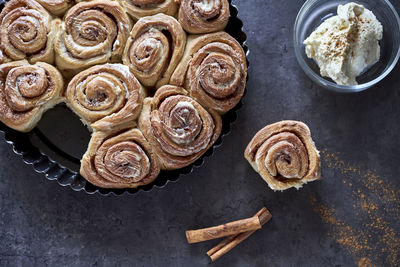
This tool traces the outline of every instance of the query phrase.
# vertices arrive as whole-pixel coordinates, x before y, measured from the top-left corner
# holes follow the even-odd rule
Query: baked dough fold
[[[178,4],[176,0],[119,0],[119,1],[129,15],[136,21],[143,17],[150,16],[160,13],[163,13],[167,15],[174,16],[177,12],[178,8]]]
[[[63,79],[58,70],[51,65],[42,62],[38,62],[34,65],[29,64],[26,60],[7,63],[0,65],[0,120],[9,127],[22,132],[27,132],[34,128],[44,112],[62,101],[63,87]]]
[[[235,39],[225,32],[218,32],[204,35],[193,35],[189,36],[184,55],[181,61],[174,72],[171,78],[170,83],[178,86],[182,86],[190,91],[190,95],[203,105],[209,108],[213,109],[222,114],[226,113],[238,104],[244,93],[247,75],[247,67],[245,53],[242,47]]]
[[[188,32],[192,34],[196,34],[209,33],[224,30],[228,22],[230,15],[229,4],[228,0],[210,0],[206,1],[202,0],[180,0],[180,5],[178,19],[184,29]]]
[[[58,25],[61,24],[59,19],[53,20],[49,13],[37,2],[33,0],[10,0],[5,6],[0,14],[0,46],[4,59],[0,59],[3,62],[14,60],[20,60],[27,59],[30,63],[45,62],[52,64],[54,61],[54,52],[53,45]]]
[[[215,142],[218,138],[221,132],[222,124],[221,117],[215,111],[209,111],[201,106],[198,102],[189,97],[187,91],[180,87],[166,85],[157,90],[154,98],[145,98],[143,110],[139,119],[139,127],[148,139],[160,161],[162,169],[169,170],[182,168],[189,165],[194,162],[204,154]]]
[[[108,131],[128,124],[132,124],[139,114],[141,110],[145,93],[143,88],[127,66],[120,64],[105,64],[91,67],[75,76],[70,82],[66,91],[67,104],[83,121],[87,125],[95,130]]]
[[[122,53],[131,28],[130,20],[120,5],[116,1],[96,0],[95,1],[81,2],[73,6],[66,14],[62,23],[59,25],[55,42],[56,64],[59,70],[63,71],[65,76],[69,77],[91,66],[108,62],[117,62],[121,60]]]
[[[295,121],[282,121],[267,126],[258,132],[247,146],[244,155],[256,172],[258,172],[273,190],[285,190],[292,187],[299,188],[304,184],[321,178],[320,156],[311,137],[310,131],[307,125],[301,122]]]
[[[156,15],[142,18],[133,27],[130,38],[128,39],[124,53],[123,60],[124,64],[129,66],[131,70],[144,86],[157,88],[167,84],[173,71],[181,59],[185,48],[186,40],[186,34],[177,20],[170,16],[163,14]]]
[[[152,151],[150,145],[139,129],[134,128],[119,132],[111,133],[99,132],[95,132],[92,137],[87,151],[84,155],[81,162],[80,174],[91,183],[102,188],[134,188],[148,184],[156,179],[160,171],[159,164],[156,157]]]
[[[64,14],[67,10],[68,8],[72,6],[73,2],[72,0],[35,0],[38,2],[44,7],[52,14],[56,16],[60,16]]]

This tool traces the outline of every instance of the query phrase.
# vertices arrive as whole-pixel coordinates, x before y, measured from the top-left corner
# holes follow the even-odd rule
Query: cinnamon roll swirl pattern
[[[157,15],[146,17],[139,20],[134,26],[125,48],[123,59],[124,64],[129,66],[131,70],[143,85],[150,87],[157,87],[167,84],[173,71],[181,59],[184,51],[186,40],[186,35],[178,21],[173,17],[163,14],[157,14]]]
[[[179,21],[184,29],[188,32],[194,34],[209,33],[223,30],[226,26],[228,22],[230,14],[229,7],[229,2],[226,0],[180,0],[179,17],[178,15]]]
[[[89,144],[88,150],[82,158],[80,173],[84,177],[91,183],[102,188],[135,188],[150,183],[156,179],[160,171],[159,164],[154,154],[152,153],[150,145],[141,132],[137,129],[131,129],[123,132],[111,134],[102,132],[95,132]]]
[[[320,179],[321,177],[319,153],[315,147],[309,128],[304,123],[295,121],[283,121],[266,126],[257,133],[246,148],[244,155],[251,165],[262,177],[268,184],[271,189],[276,190],[285,190],[292,187],[299,188],[308,182]]]
[[[52,14],[56,16],[60,16],[64,14],[68,8],[72,5],[72,0],[35,0],[38,2],[44,7]]]
[[[56,0],[9,0],[0,14],[0,121],[16,130],[26,132],[32,129],[45,111],[60,102],[65,102],[93,132],[89,147],[81,161],[80,174],[94,185],[103,188],[133,188],[153,182],[162,170],[173,170],[185,167],[195,162],[216,142],[222,131],[221,115],[233,108],[239,101],[243,94],[247,68],[244,50],[229,34],[219,31],[225,28],[229,15],[228,0]],[[193,35],[187,38],[185,30],[190,33],[209,33],[202,35]],[[69,82],[64,93],[63,75]],[[57,69],[49,64],[55,63]]]
[[[246,57],[243,49],[235,39],[225,32],[219,32],[210,34],[189,36],[184,55],[181,61],[172,75],[170,83],[179,86],[183,86],[190,90],[190,95],[203,105],[215,110],[221,114],[224,114],[238,104],[244,93],[246,81],[247,73]]]
[[[144,104],[143,110],[139,120],[139,127],[148,139],[160,161],[162,169],[171,170],[186,167],[195,161],[211,147],[218,138],[221,132],[222,123],[221,118],[215,111],[208,111],[197,102],[188,96],[187,91],[180,87],[167,85],[158,89],[153,98],[146,98]]]
[[[21,60],[26,59],[33,63],[40,61],[52,64],[54,60],[54,51],[53,46],[56,28],[60,23],[59,19],[53,20],[49,13],[38,3],[33,0],[10,0],[6,5],[0,14],[0,46],[2,51],[3,57],[10,58],[6,60],[3,58],[2,62],[13,60]]]
[[[143,100],[145,95],[144,90],[127,66],[120,64],[105,64],[92,67],[80,73],[73,78],[69,84],[66,93],[68,104],[74,112],[78,114],[86,124],[91,126],[95,130],[109,131],[123,125],[134,121],[138,116],[141,109]]]
[[[96,0],[95,1],[81,2],[69,9],[65,16],[62,24],[58,27],[58,31],[55,43],[56,59],[56,64],[59,69],[64,71],[68,75],[74,74],[85,68],[98,64],[109,62],[115,62],[120,60],[131,27],[129,19],[120,5],[116,1]]]
[[[44,112],[58,103],[62,101],[63,85],[63,78],[56,68],[46,63],[39,62],[34,65],[30,65],[27,61],[17,61],[0,65],[0,120],[9,127],[22,132],[27,132],[34,128]]]
[[[138,20],[143,17],[154,15],[159,13],[163,13],[167,15],[174,16],[177,12],[178,8],[178,4],[176,0],[119,0],[121,4],[129,15],[135,20]]]

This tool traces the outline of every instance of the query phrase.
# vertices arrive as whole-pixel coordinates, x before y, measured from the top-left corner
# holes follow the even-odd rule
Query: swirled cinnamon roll
[[[178,8],[178,4],[176,0],[119,0],[119,1],[126,11],[134,20],[138,20],[143,17],[150,16],[160,13],[163,13],[167,15],[174,16],[177,12]]]
[[[0,65],[0,120],[9,127],[22,132],[27,132],[34,128],[44,112],[62,101],[63,87],[63,78],[56,68],[46,63],[38,62],[34,65],[30,65],[26,60],[22,61],[16,61]]]
[[[44,7],[52,14],[56,16],[60,16],[64,14],[68,8],[72,5],[72,0],[35,0],[38,2]]]
[[[169,170],[178,169],[189,165],[194,162],[210,148],[218,138],[221,132],[222,123],[221,118],[215,111],[208,111],[204,108],[196,101],[188,96],[187,91],[180,87],[165,85],[157,90],[154,97],[145,99],[143,110],[139,119],[139,127],[145,135],[151,144],[160,161],[162,169]]]
[[[139,20],[134,26],[125,48],[123,59],[124,64],[129,66],[131,70],[144,86],[157,88],[168,83],[170,76],[181,59],[183,54],[186,42],[186,34],[177,20],[170,16],[163,14],[158,14],[153,16],[145,17]]]
[[[181,61],[174,72],[169,83],[179,86],[183,86],[190,91],[190,95],[203,105],[215,110],[221,114],[225,113],[237,105],[244,94],[247,72],[246,57],[243,49],[235,39],[225,32],[219,32],[203,35],[195,35],[189,36],[184,55]]]
[[[228,0],[180,0],[179,16],[178,17],[179,21],[184,29],[188,32],[194,34],[209,33],[223,30],[226,26],[230,17],[229,4]]]
[[[160,171],[159,164],[156,157],[152,151],[150,145],[141,132],[137,129],[132,129],[121,132],[113,133],[95,132],[92,137],[87,151],[84,155],[81,162],[80,174],[92,184],[104,188],[135,188],[139,186],[145,185],[150,183],[156,179]]]
[[[69,9],[64,18],[63,22],[59,27],[55,43],[56,60],[56,64],[59,69],[65,72],[67,76],[77,73],[81,70],[94,65],[109,62],[115,62],[120,60],[131,27],[130,20],[120,5],[116,1],[97,0],[86,2],[81,2]]]
[[[321,178],[320,161],[319,154],[311,137],[310,129],[304,123],[295,121],[282,121],[267,126],[257,133],[246,148],[244,155],[251,165],[263,178],[272,190],[284,190],[292,187],[299,188],[304,184]]]
[[[19,60],[26,59],[33,63],[41,61],[41,62],[54,63],[54,52],[53,45],[57,27],[60,23],[59,19],[53,20],[49,13],[38,3],[33,0],[12,0],[7,2],[0,15],[0,46],[4,55],[12,60]]]
[[[131,72],[127,66],[120,64],[105,64],[91,67],[75,76],[69,84],[66,93],[66,97],[69,105],[73,111],[79,115],[86,125],[90,125],[94,130],[108,131],[124,124],[131,123],[138,117],[145,94],[143,88]]]

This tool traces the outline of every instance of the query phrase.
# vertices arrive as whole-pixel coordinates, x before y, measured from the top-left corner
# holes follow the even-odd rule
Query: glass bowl
[[[332,91],[349,93],[354,92],[359,92],[367,89],[379,82],[390,73],[398,61],[400,54],[400,21],[399,16],[391,3],[387,0],[356,0],[355,3],[360,4],[372,11],[383,26],[383,38],[380,42],[381,50],[381,56],[379,61],[359,76],[357,77],[358,85],[350,86],[346,86],[335,84],[331,79],[320,76],[320,70],[316,62],[312,59],[308,58],[305,52],[305,46],[303,42],[323,21],[332,16],[337,15],[337,9],[338,5],[352,2],[343,0],[309,0],[304,3],[297,16],[294,28],[294,46],[297,59],[304,72],[316,83]]]

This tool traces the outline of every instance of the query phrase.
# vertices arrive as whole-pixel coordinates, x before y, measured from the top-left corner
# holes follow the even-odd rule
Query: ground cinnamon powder
[[[362,257],[358,263],[358,267],[372,267],[372,265],[369,259],[364,257],[363,258]]]
[[[350,253],[359,258],[358,266],[379,266],[382,264],[386,266],[400,266],[400,234],[399,230],[400,220],[400,191],[389,179],[382,177],[374,170],[365,170],[347,163],[340,159],[340,153],[330,153],[326,150],[321,150],[321,157],[323,165],[335,171],[336,176],[342,180],[343,184],[351,190],[353,202],[351,206],[354,211],[352,220],[339,215],[340,211],[334,208],[324,204],[324,199],[317,199],[311,195],[311,202],[315,211],[320,215],[322,220],[331,226],[329,234],[340,244],[344,246]],[[352,225],[347,221],[356,221],[358,224]]]

